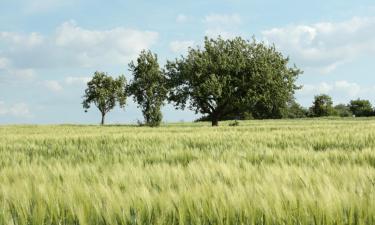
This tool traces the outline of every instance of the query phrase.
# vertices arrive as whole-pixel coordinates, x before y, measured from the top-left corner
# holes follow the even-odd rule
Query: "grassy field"
[[[239,127],[231,127],[222,122],[220,127],[214,128],[207,123],[173,124],[159,128],[123,126],[0,126],[0,224],[40,225],[45,224],[85,224],[89,225],[104,224],[253,224],[324,224],[328,225],[375,224],[375,119],[321,119],[317,120],[274,120],[241,122]]]

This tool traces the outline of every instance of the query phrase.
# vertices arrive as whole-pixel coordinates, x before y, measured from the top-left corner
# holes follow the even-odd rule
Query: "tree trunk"
[[[212,121],[211,119],[212,123],[212,126],[218,126],[219,120],[217,116],[216,115],[212,115]]]
[[[105,120],[105,115],[106,114],[102,113],[101,124],[103,127]]]

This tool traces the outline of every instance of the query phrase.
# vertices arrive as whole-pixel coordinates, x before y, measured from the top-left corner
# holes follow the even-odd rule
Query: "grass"
[[[240,122],[239,126],[228,126],[230,122],[222,123],[220,127],[213,128],[207,123],[172,124],[158,128],[123,126],[81,126],[67,125],[45,126],[0,126],[0,224],[38,225],[103,224],[109,225],[116,224],[268,224],[323,224],[330,225],[375,224],[375,119],[313,119],[309,120],[273,120]]]

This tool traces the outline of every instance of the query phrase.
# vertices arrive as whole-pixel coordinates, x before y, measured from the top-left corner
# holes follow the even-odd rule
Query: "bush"
[[[229,126],[239,126],[239,122],[236,120],[234,121],[230,123],[229,122]]]
[[[299,118],[303,118],[307,117],[308,113],[308,110],[303,107],[295,101],[293,100],[288,103],[286,108],[283,114],[283,118],[288,118],[292,119]]]
[[[352,113],[350,110],[349,106],[348,106],[344,104],[339,104],[334,107],[334,111],[335,115],[342,117],[352,117],[353,114]]]
[[[375,115],[371,104],[369,100],[364,100],[359,99],[350,101],[349,107],[352,114],[358,117],[367,117]]]

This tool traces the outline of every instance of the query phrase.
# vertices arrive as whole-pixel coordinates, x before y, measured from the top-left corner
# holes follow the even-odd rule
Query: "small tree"
[[[334,111],[336,112],[334,112],[337,116],[344,117],[351,117],[353,115],[349,107],[350,106],[348,106],[344,104],[339,104],[335,106],[334,107]]]
[[[161,108],[165,101],[167,92],[165,76],[159,67],[157,56],[150,51],[142,51],[137,60],[137,63],[131,62],[129,65],[130,70],[133,74],[134,77],[130,84],[128,88],[130,95],[134,95],[135,100],[139,105],[142,110],[146,125],[151,126],[159,126],[162,120],[162,115]]]
[[[351,112],[357,117],[366,117],[371,116],[374,114],[372,105],[371,104],[369,100],[365,100],[357,99],[358,100],[354,100],[350,101],[349,107]]]
[[[105,120],[105,116],[108,112],[114,108],[117,101],[122,109],[126,103],[126,89],[125,91],[126,83],[126,79],[123,75],[115,79],[103,72],[95,72],[92,80],[87,83],[87,88],[85,91],[84,100],[82,103],[86,113],[92,103],[98,108],[101,113],[101,125],[104,125]]]
[[[175,107],[184,109],[186,105],[197,113],[207,115],[211,118],[212,126],[217,126],[220,120],[231,114],[240,115],[245,112],[249,112],[256,118],[272,117],[273,118],[280,118],[282,110],[297,88],[298,88],[294,83],[301,71],[295,67],[289,68],[289,59],[284,57],[281,53],[276,50],[274,46],[269,46],[255,41],[247,41],[239,37],[231,40],[225,40],[220,37],[217,39],[210,39],[205,37],[204,48],[190,48],[187,56],[179,58],[174,61],[168,61],[166,66],[167,76],[170,83],[169,101],[173,102]]]
[[[333,103],[331,97],[325,94],[321,94],[323,95],[319,95],[315,96],[313,104],[311,108],[310,109],[312,116],[317,117],[330,116],[334,114]]]

